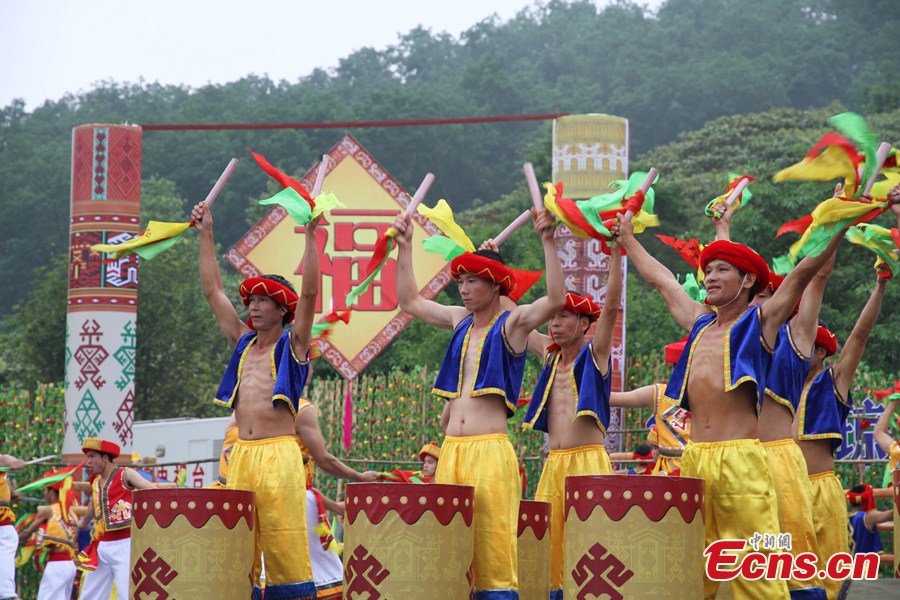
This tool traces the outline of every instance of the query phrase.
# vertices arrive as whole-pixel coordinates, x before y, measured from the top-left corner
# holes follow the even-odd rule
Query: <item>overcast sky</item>
[[[227,83],[252,73],[293,82],[317,67],[330,68],[354,51],[367,46],[382,49],[397,42],[398,35],[421,25],[435,32],[445,31],[455,36],[495,13],[505,22],[536,0],[204,0],[0,0],[0,106],[6,106],[15,98],[23,98],[30,111],[47,99],[56,100],[67,92],[88,91],[98,81],[136,82],[140,80],[197,87],[210,83]],[[663,0],[644,0],[643,4],[657,6]],[[602,5],[609,0],[595,0]]]

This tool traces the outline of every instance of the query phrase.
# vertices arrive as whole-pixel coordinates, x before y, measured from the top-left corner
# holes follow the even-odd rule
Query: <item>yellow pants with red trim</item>
[[[256,549],[252,575],[255,598],[261,594],[259,579],[262,567],[261,554],[265,561],[267,594],[280,598],[316,599],[309,554],[306,518],[306,489],[302,455],[293,435],[256,440],[238,440],[232,450],[226,488],[255,491],[255,533]]]
[[[847,509],[847,503],[841,482],[832,470],[809,475],[812,492],[812,514],[819,551],[819,560],[818,564],[820,572],[826,567],[828,559],[834,554],[840,552],[849,553],[849,521]],[[842,584],[841,580],[825,578],[823,582],[829,600],[836,598]]]
[[[683,454],[681,476],[699,478],[705,481],[705,518],[706,546],[717,540],[728,539],[749,540],[755,533],[779,535],[778,513],[773,480],[769,470],[766,454],[758,439],[741,439],[716,442],[688,442]],[[763,579],[752,581],[739,577],[731,581],[734,599],[775,600],[789,597],[786,581]],[[704,598],[715,598],[720,583],[704,578]],[[743,552],[737,553],[740,561],[751,549],[748,545]]]
[[[544,465],[534,500],[551,503],[551,517],[550,540],[551,549],[550,564],[550,591],[562,590],[563,572],[565,513],[565,477],[584,475],[607,475],[613,472],[609,457],[603,445],[592,445],[567,449],[551,450]]]
[[[672,457],[659,454],[652,470],[652,475],[662,474],[665,475],[671,475],[674,471],[680,476],[681,462],[681,457]]]
[[[791,546],[790,553],[795,557],[802,553],[811,553],[818,557],[819,550],[812,517],[812,487],[809,481],[805,460],[800,448],[792,438],[762,443],[768,460],[769,469],[774,481],[777,502],[780,531],[791,535]],[[789,590],[797,590],[824,587],[822,582],[817,576],[807,581],[791,579],[787,582]]]
[[[489,434],[474,436],[445,436],[435,477],[435,483],[468,485],[474,488],[473,526],[474,534],[474,552],[471,572],[475,593],[518,589],[517,532],[518,513],[521,496],[521,482],[516,454],[506,434]]]

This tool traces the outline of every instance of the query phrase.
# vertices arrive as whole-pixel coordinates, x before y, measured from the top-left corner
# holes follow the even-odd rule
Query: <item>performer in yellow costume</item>
[[[535,496],[535,500],[551,503],[550,597],[555,600],[562,598],[565,509],[565,481],[568,476],[612,474],[610,459],[604,446],[606,430],[610,419],[611,348],[615,323],[621,301],[622,279],[621,249],[615,244],[611,252],[605,304],[602,309],[591,297],[566,292],[566,306],[550,318],[548,327],[549,337],[534,331],[529,337],[529,348],[544,360],[524,421],[524,428],[549,433],[550,452],[544,465]],[[587,338],[587,331],[596,320],[594,336]]]
[[[471,571],[475,599],[518,598],[517,522],[521,489],[517,458],[508,437],[506,420],[514,415],[523,377],[528,334],[565,306],[563,279],[552,231],[552,219],[546,211],[535,214],[535,227],[540,233],[545,256],[548,297],[504,311],[500,301],[501,295],[515,297],[523,288],[520,275],[505,267],[498,253],[482,250],[476,252],[473,243],[463,234],[452,240],[465,251],[451,261],[451,274],[457,281],[464,307],[440,305],[419,295],[412,267],[411,243],[413,230],[408,217],[401,215],[394,222],[399,250],[397,262],[397,292],[400,308],[434,326],[454,331],[432,393],[447,399],[446,433],[436,473],[436,482],[474,486],[474,557]]]
[[[318,259],[315,238],[318,218],[306,226],[306,246],[303,259],[302,296],[298,296],[288,281],[276,275],[247,278],[239,287],[240,298],[251,314],[246,324],[241,320],[224,290],[215,251],[212,215],[202,202],[192,209],[192,219],[200,235],[200,275],[204,293],[223,333],[235,349],[215,397],[215,403],[233,409],[239,436],[233,447],[227,473],[227,488],[256,492],[256,549],[253,570],[254,598],[262,598],[260,576],[264,556],[266,572],[266,596],[287,599],[316,599],[307,543],[305,481],[302,458],[294,436],[294,420],[308,375],[308,359],[318,287]]]
[[[74,560],[76,553],[77,518],[74,513],[75,495],[71,490],[67,490],[65,500],[60,497],[65,480],[48,485],[44,490],[44,499],[48,504],[39,508],[35,519],[30,526],[20,533],[20,538],[24,540],[33,536],[39,548],[37,556],[44,555],[45,564],[38,591],[37,600],[54,600],[71,597],[76,571]],[[44,477],[58,475],[58,470],[45,473]]]
[[[824,327],[819,326],[810,369],[797,412],[797,439],[805,459],[812,488],[812,514],[819,550],[819,569],[824,569],[829,558],[836,553],[849,551],[849,523],[843,487],[834,470],[834,451],[842,444],[844,427],[852,404],[850,393],[852,382],[863,354],[868,337],[877,320],[884,294],[886,279],[877,276],[875,286],[836,362],[825,368],[824,360],[837,352],[838,343],[834,335]],[[842,584],[841,580],[825,579],[824,583],[828,599],[837,598]]]
[[[758,411],[764,397],[766,376],[779,329],[789,316],[804,289],[837,247],[841,239],[835,238],[819,256],[803,259],[766,304],[765,309],[749,307],[750,300],[769,282],[769,267],[751,248],[720,239],[706,246],[700,254],[700,265],[706,275],[706,303],[694,301],[666,267],[653,258],[633,235],[633,226],[620,218],[614,233],[643,278],[662,295],[674,319],[691,333],[664,393],[691,412],[691,439],[682,455],[682,476],[702,478],[706,482],[705,503],[706,544],[722,539],[750,539],[754,532],[778,533],[777,505],[765,453],[758,438]],[[787,587],[783,580],[746,580],[738,577],[732,584],[735,598],[773,599],[789,597]],[[704,597],[715,598],[720,583],[706,579]],[[746,545],[738,560],[750,549]]]
[[[819,550],[812,517],[812,491],[803,454],[793,438],[793,424],[813,352],[819,314],[826,285],[832,270],[834,259],[834,254],[808,285],[790,318],[779,330],[773,357],[766,377],[765,398],[759,413],[758,433],[764,448],[775,486],[780,532],[791,536],[789,552],[796,557],[807,552],[819,557]],[[825,600],[826,592],[818,575],[808,580],[788,579],[788,588],[792,597]],[[778,290],[785,277],[770,272],[768,285],[757,293],[751,304],[761,306]],[[712,210],[722,215],[716,220],[717,239],[730,239],[731,209],[720,205]]]
[[[678,402],[665,395],[666,383],[658,383],[645,386],[626,392],[612,392],[610,404],[616,407],[634,408],[639,407],[652,408],[655,424],[648,435],[648,442],[657,448],[658,454],[652,470],[653,475],[679,476],[683,451],[690,439],[691,413],[680,406]],[[675,366],[684,348],[687,337],[681,341],[666,345],[664,355],[666,364]]]

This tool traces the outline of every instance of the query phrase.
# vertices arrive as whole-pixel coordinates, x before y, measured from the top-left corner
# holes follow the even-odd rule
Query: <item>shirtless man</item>
[[[793,425],[813,353],[819,315],[826,285],[831,273],[835,255],[832,255],[805,290],[795,312],[780,329],[772,361],[766,379],[765,399],[759,413],[758,432],[775,486],[780,532],[792,535],[790,553],[795,557],[807,552],[819,557],[819,551],[812,515],[812,491],[803,454],[794,440]],[[827,596],[822,582],[817,575],[810,580],[788,579],[788,588],[792,596],[824,600]],[[714,219],[718,239],[730,240],[731,209],[720,205],[712,209],[721,217]],[[768,286],[757,293],[750,305],[763,305],[780,286],[784,278],[772,272]],[[835,198],[841,196],[844,190],[839,184],[834,193]]]
[[[472,573],[475,598],[518,598],[516,535],[521,486],[517,458],[507,435],[507,419],[514,414],[523,377],[528,335],[563,307],[565,300],[562,274],[553,237],[552,220],[545,210],[535,214],[535,229],[540,232],[545,256],[548,296],[508,311],[501,307],[500,298],[516,288],[515,277],[494,252],[482,251],[462,254],[451,262],[451,273],[457,280],[464,307],[442,305],[419,296],[412,267],[411,242],[413,227],[403,214],[395,220],[394,227],[398,232],[397,290],[400,308],[436,327],[455,330],[433,390],[434,394],[447,398],[446,434],[435,478],[437,483],[473,485],[474,489],[474,521],[475,543]]]
[[[567,476],[612,474],[612,467],[604,445],[606,429],[610,419],[611,348],[615,322],[621,302],[622,280],[621,248],[615,243],[612,248],[605,303],[602,309],[590,297],[567,292],[565,306],[549,319],[549,336],[534,332],[528,337],[528,348],[544,360],[522,427],[548,433],[550,450],[535,495],[535,500],[551,503],[551,550],[550,599],[562,599],[563,572],[565,480]],[[597,324],[592,338],[587,338],[587,331],[595,320]]]
[[[301,293],[299,297],[287,280],[276,275],[248,278],[240,286],[240,297],[250,313],[250,319],[244,324],[225,292],[215,253],[212,214],[201,202],[192,209],[192,218],[200,235],[200,274],[204,293],[224,335],[235,349],[216,396],[215,403],[233,409],[239,433],[228,464],[227,488],[256,491],[256,551],[252,574],[254,599],[263,597],[259,579],[264,554],[266,570],[266,594],[281,598],[316,599],[307,543],[305,481],[301,452],[295,438],[294,420],[308,375],[308,356],[318,288],[318,259],[315,240],[316,219],[307,226]],[[295,510],[296,514],[286,515],[285,510]]]
[[[884,294],[887,278],[876,277],[875,286],[840,354],[837,362],[826,368],[823,361],[837,352],[837,338],[824,327],[819,325],[811,365],[795,420],[797,440],[805,460],[812,488],[812,516],[819,549],[819,566],[821,570],[830,556],[837,552],[849,552],[848,522],[843,487],[834,470],[834,451],[842,444],[844,427],[852,403],[850,388],[869,335],[877,320]],[[837,597],[841,586],[841,580],[826,579],[824,583],[829,600]]]
[[[754,294],[768,284],[769,270],[765,261],[749,247],[719,239],[704,248],[700,258],[706,277],[707,305],[692,300],[666,267],[653,258],[634,237],[632,224],[621,219],[613,231],[643,278],[660,292],[676,322],[692,332],[666,389],[666,395],[692,412],[691,439],[685,449],[682,461],[682,475],[706,480],[706,543],[722,539],[749,539],[755,532],[778,533],[777,506],[766,457],[758,438],[758,411],[764,397],[765,379],[779,328],[787,319],[805,287],[836,249],[841,237],[837,236],[819,256],[804,258],[762,308],[748,306]],[[734,598],[788,598],[786,583],[780,580],[750,581],[739,578],[733,581]],[[705,598],[715,598],[719,583],[705,580]]]

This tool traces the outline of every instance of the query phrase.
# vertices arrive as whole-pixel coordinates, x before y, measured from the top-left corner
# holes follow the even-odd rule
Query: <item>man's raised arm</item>
[[[307,224],[305,238],[305,248],[303,260],[303,272],[301,280],[301,288],[293,325],[291,338],[293,351],[296,357],[301,360],[306,360],[311,340],[311,330],[315,314],[316,302],[319,290],[319,267],[318,250],[316,240],[316,232],[321,216]]]
[[[791,336],[797,348],[808,356],[812,356],[818,325],[818,319],[822,304],[825,289],[833,268],[835,257],[833,253],[830,258],[820,271],[816,273],[801,297],[797,314],[791,320]]]
[[[834,374],[835,388],[842,398],[846,398],[851,384],[862,356],[869,336],[878,318],[885,291],[887,279],[880,277],[876,277],[875,286],[852,331],[841,350],[839,358],[834,368]],[[881,267],[887,269],[886,265]]]
[[[804,291],[815,275],[832,259],[844,235],[844,230],[831,239],[825,250],[817,256],[808,256],[801,260],[797,265],[785,278],[781,285],[766,302],[762,309],[762,334],[767,343],[774,344],[778,330],[788,319]]]
[[[249,327],[241,321],[233,305],[225,293],[221,275],[216,257],[215,246],[213,234],[213,219],[211,213],[204,203],[199,203],[192,208],[191,217],[200,236],[200,248],[199,257],[201,282],[204,294],[219,324],[220,328],[231,345],[235,346],[242,335],[249,331]]]
[[[704,305],[691,299],[668,268],[651,256],[633,235],[633,225],[622,216],[618,214],[618,221],[614,228],[613,233],[617,235],[617,243],[622,246],[644,280],[661,294],[676,322],[685,329],[690,330],[698,317],[709,311]]]
[[[398,300],[401,309],[431,325],[446,329],[453,329],[459,321],[463,319],[467,313],[465,309],[461,307],[446,306],[424,298],[419,294],[412,265],[412,241],[413,227],[410,219],[401,214],[395,220],[393,227],[398,232],[396,238],[398,249],[398,253],[396,273],[396,288]]]
[[[605,302],[596,326],[592,343],[592,350],[595,362],[602,371],[606,368],[610,355],[616,318],[621,304],[622,288],[622,263],[621,246],[616,243],[612,245],[610,259],[610,268],[607,285]]]
[[[547,322],[554,314],[565,307],[565,285],[555,241],[553,217],[546,209],[536,212],[532,209],[535,230],[540,234],[545,258],[545,273],[547,284],[547,295],[530,304],[517,306],[511,313],[507,322],[506,331],[507,338],[515,350],[526,347],[528,336],[533,330]]]

